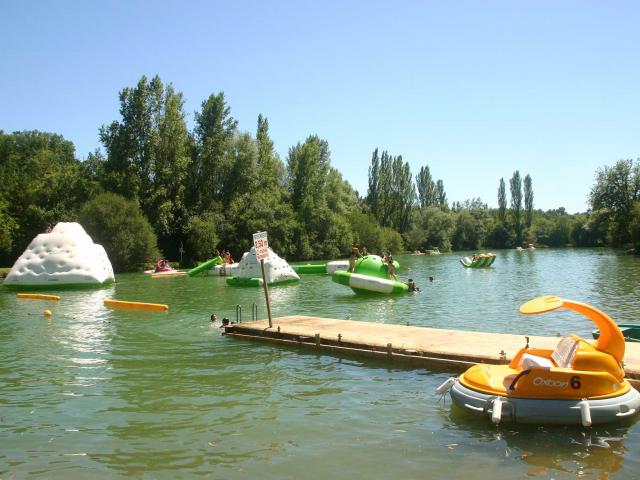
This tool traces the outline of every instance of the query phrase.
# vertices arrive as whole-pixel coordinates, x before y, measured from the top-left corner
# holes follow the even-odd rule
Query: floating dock
[[[419,367],[439,367],[456,370],[463,370],[476,363],[500,364],[510,362],[513,357],[526,343],[525,335],[503,334],[440,329],[403,325],[384,324],[363,321],[343,320],[304,316],[286,316],[274,318],[270,329],[267,320],[231,324],[225,328],[226,334],[234,337],[273,342],[286,345],[306,347],[328,353],[379,358]],[[626,377],[636,389],[640,389],[640,343],[626,343],[624,362]],[[528,336],[531,348],[555,349],[560,337]]]

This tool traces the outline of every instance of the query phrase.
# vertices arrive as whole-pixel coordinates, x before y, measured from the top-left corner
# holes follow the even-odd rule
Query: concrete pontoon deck
[[[525,344],[525,335],[519,335],[439,329],[424,327],[375,323],[363,321],[343,320],[304,316],[287,316],[274,318],[270,329],[267,319],[230,325],[225,328],[226,334],[234,337],[268,341],[289,345],[302,346],[337,354],[387,358],[392,361],[402,362],[417,366],[431,367],[440,366],[457,370],[463,370],[476,363],[508,363]],[[626,376],[635,388],[640,388],[640,343],[626,343],[624,362]],[[560,337],[529,336],[529,345],[533,348],[555,349]]]

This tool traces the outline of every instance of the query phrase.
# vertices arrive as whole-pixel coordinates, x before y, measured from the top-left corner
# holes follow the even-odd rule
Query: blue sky
[[[210,94],[223,91],[241,130],[254,132],[258,113],[267,116],[277,152],[284,160],[290,147],[313,133],[329,141],[334,165],[361,194],[366,194],[368,168],[374,147],[404,157],[415,175],[423,164],[429,166],[434,177],[442,179],[450,201],[478,197],[495,207],[499,177],[507,181],[515,169],[533,178],[536,208],[548,209],[563,206],[570,212],[584,211],[596,169],[624,158],[640,158],[638,116],[640,109],[640,2],[553,1],[355,2],[242,2],[82,1],[38,2],[2,2],[0,38],[0,128],[6,132],[34,129],[59,133],[75,143],[79,159],[100,146],[97,128],[118,118],[118,92],[144,76],[158,75],[184,93],[190,126],[194,112]]]

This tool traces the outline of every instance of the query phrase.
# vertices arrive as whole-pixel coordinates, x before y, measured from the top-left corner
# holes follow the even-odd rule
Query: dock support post
[[[391,356],[393,352],[392,345],[391,343],[387,343],[387,353],[390,357]]]
[[[317,333],[315,335],[315,343],[317,347],[320,347],[320,335],[321,334]]]

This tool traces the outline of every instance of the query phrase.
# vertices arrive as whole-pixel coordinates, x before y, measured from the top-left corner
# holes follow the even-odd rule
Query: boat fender
[[[492,413],[491,418],[493,423],[497,424],[500,423],[502,414],[502,406],[503,402],[500,398],[496,398],[492,403]]]
[[[441,395],[442,395],[449,391],[455,383],[457,379],[455,378],[457,377],[450,377],[441,384],[436,390],[436,394]]]
[[[587,400],[583,399],[579,404],[581,417],[581,421],[583,426],[588,427],[592,425],[591,413],[589,404]]]

